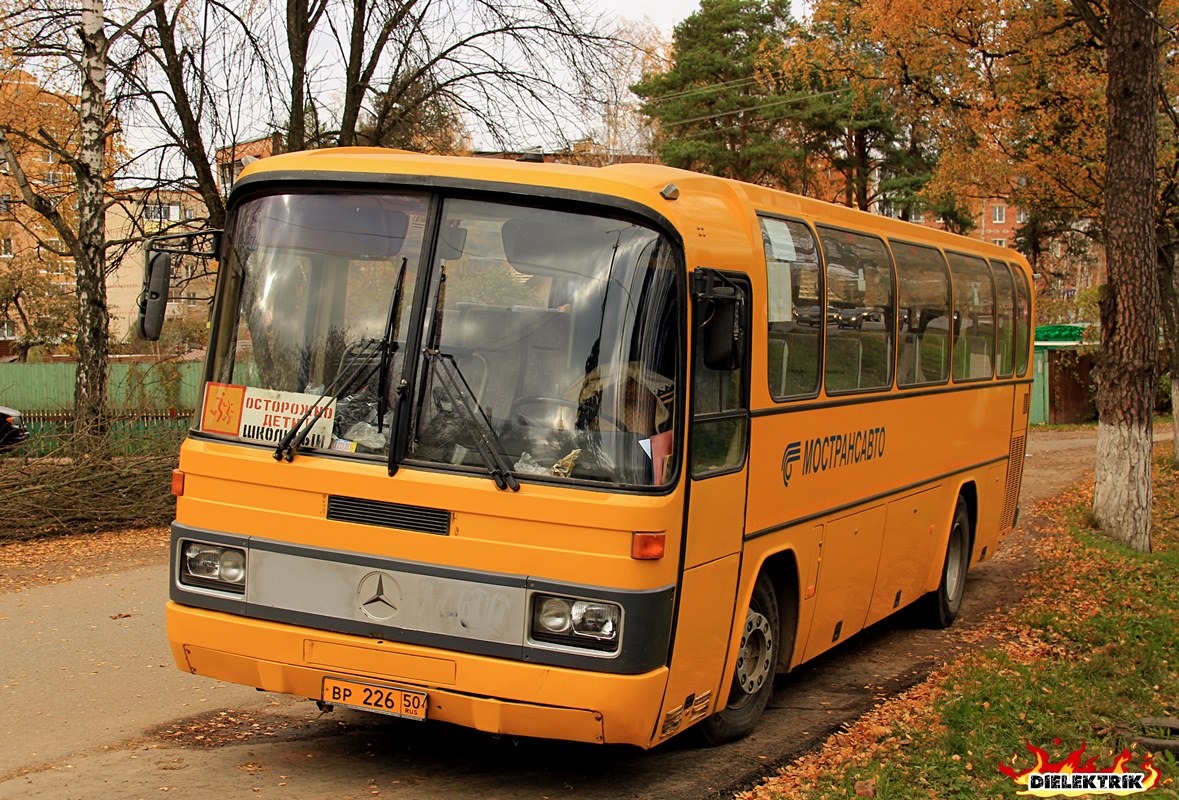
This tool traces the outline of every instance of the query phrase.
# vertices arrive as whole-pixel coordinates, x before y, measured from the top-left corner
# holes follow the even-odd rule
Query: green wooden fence
[[[108,367],[108,404],[113,414],[159,412],[182,409],[186,415],[197,406],[203,362],[159,362],[155,363],[116,363]],[[27,413],[69,411],[73,405],[76,363],[27,364],[7,363],[0,365],[0,405],[12,407]]]
[[[191,424],[191,414],[174,414],[155,412],[115,416],[109,420],[107,429],[112,452],[122,455],[149,455],[175,452]],[[13,455],[39,457],[69,453],[68,441],[73,429],[73,416],[71,412],[33,412],[23,417],[31,433],[28,441],[12,452]]]
[[[111,444],[115,452],[128,455],[174,452],[189,427],[198,398],[203,364],[195,362],[161,362],[153,363],[111,364],[108,369],[108,405],[111,411],[108,429]],[[63,452],[73,427],[73,405],[76,365],[71,363],[27,364],[0,364],[0,405],[18,408],[30,430],[29,441],[14,451],[11,455],[40,457]]]

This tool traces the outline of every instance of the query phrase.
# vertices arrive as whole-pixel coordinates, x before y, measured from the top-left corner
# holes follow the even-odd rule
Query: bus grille
[[[451,513],[444,510],[379,501],[332,495],[328,501],[327,519],[339,521],[441,535],[449,535]]]
[[[1018,500],[1019,490],[1025,451],[1025,436],[1018,436],[1013,439],[1011,443],[1009,463],[1007,477],[1005,502],[999,530],[1005,530],[1013,526]]]

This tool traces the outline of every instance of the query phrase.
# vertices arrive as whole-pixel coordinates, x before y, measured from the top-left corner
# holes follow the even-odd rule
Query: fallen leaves
[[[80,578],[121,571],[133,567],[163,562],[167,559],[170,537],[169,530],[162,526],[92,534],[82,534],[0,543],[0,593],[19,592],[32,587],[60,583]]]

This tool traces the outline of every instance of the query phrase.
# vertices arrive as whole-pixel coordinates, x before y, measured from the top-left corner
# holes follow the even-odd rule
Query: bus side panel
[[[785,587],[793,582],[797,590],[798,607],[792,611],[787,599],[778,594],[778,606],[783,632],[782,643],[792,639],[793,645],[790,650],[779,654],[779,664],[784,672],[801,664],[816,606],[818,577],[821,562],[824,528],[823,524],[806,524],[749,540],[743,558],[741,584],[744,594],[748,594],[761,571],[767,569],[776,586]],[[787,552],[793,555],[798,574],[790,574],[786,568],[788,562],[779,561],[775,567],[767,567],[767,561]],[[740,637],[735,630],[735,637],[730,647],[738,647]],[[793,637],[790,636],[789,626],[793,626]]]
[[[928,590],[927,579],[914,565],[941,562],[945,538],[944,526],[946,502],[944,490],[940,487],[934,487],[888,503],[882,552],[870,609],[865,624],[871,625],[921,597]]]
[[[726,658],[730,650],[730,631],[733,627],[734,603],[740,558],[735,554],[685,571],[682,582],[673,656],[664,700],[654,733],[652,745],[721,708],[727,701],[728,685],[718,685],[718,677],[725,673]]]
[[[999,542],[1002,518],[1004,510],[1004,493],[1008,471],[1008,463],[1002,463],[989,468],[979,483],[979,507],[974,534],[974,540],[970,562],[972,566],[982,560],[984,547],[988,558],[993,555]]]
[[[818,601],[807,642],[804,659],[809,660],[862,629],[869,611],[884,537],[886,506],[880,505],[826,523],[823,544],[823,559],[818,580]]]

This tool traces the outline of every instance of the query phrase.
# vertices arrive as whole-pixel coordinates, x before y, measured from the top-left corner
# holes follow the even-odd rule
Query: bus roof
[[[1011,261],[1027,265],[1020,254],[988,242],[775,189],[663,165],[631,163],[589,167],[547,162],[529,162],[482,157],[424,155],[404,150],[369,147],[347,147],[289,153],[255,161],[245,169],[241,178],[264,179],[268,173],[282,173],[284,178],[307,172],[324,179],[332,173],[365,174],[386,179],[390,176],[430,177],[465,182],[498,184],[498,188],[535,186],[624,198],[647,207],[672,222],[684,236],[715,221],[719,204],[752,226],[755,212],[800,217],[809,221]],[[660,194],[671,183],[679,189],[678,199],[669,199]]]

